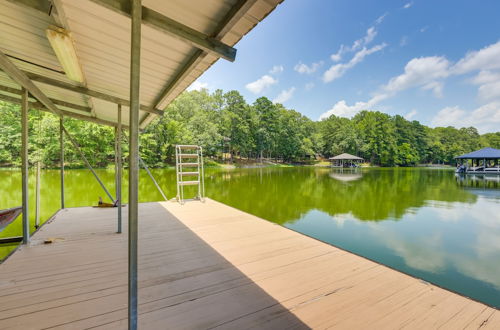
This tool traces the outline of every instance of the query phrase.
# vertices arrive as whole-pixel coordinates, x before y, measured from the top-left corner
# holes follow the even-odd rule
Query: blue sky
[[[234,89],[240,91],[250,103],[262,95],[296,110],[314,120],[333,114],[348,117],[364,109],[383,111],[392,115],[399,114],[431,126],[475,126],[482,132],[500,131],[500,18],[500,1],[494,0],[469,1],[461,0],[420,1],[370,0],[362,1],[344,0],[285,0],[279,7],[236,45],[238,51],[235,63],[220,60],[192,85],[191,89],[207,88],[212,91],[218,88],[228,91]]]

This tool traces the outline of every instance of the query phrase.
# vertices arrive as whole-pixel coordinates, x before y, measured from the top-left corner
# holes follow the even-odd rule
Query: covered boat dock
[[[360,157],[356,156],[346,153],[342,153],[342,154],[329,158],[329,159],[332,163],[332,167],[357,167],[360,163],[364,161],[364,159]]]
[[[488,147],[479,150],[456,157],[457,161],[457,168],[456,172],[460,174],[496,174],[500,175],[500,149],[490,148],[492,147]]]

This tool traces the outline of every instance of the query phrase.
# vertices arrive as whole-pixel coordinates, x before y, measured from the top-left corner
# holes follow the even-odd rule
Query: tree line
[[[500,148],[500,132],[480,135],[475,127],[462,128],[446,127],[431,128],[414,121],[410,121],[399,115],[392,116],[378,111],[362,111],[351,119],[333,116],[320,121],[313,121],[295,110],[289,109],[280,104],[275,104],[265,97],[261,97],[249,105],[238,91],[224,92],[218,89],[212,93],[205,90],[184,93],[168,106],[163,116],[155,120],[141,133],[140,150],[142,159],[151,167],[161,167],[175,163],[175,144],[195,144],[203,146],[205,155],[215,159],[243,160],[271,160],[292,163],[309,162],[346,152],[359,156],[374,165],[389,166],[409,166],[425,163],[436,163],[453,164],[455,156],[487,146]],[[114,128],[67,118],[64,125],[74,137],[93,166],[106,167],[114,161]],[[41,161],[45,167],[57,167],[59,160],[59,119],[49,113],[33,110],[29,114],[30,163]],[[19,166],[21,141],[20,113],[19,106],[0,101],[0,166]],[[67,166],[82,167],[84,162],[67,140],[65,158]],[[128,155],[127,145],[123,144],[124,157]]]

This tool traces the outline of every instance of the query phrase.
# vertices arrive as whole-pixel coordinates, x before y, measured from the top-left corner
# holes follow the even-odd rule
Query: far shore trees
[[[229,159],[270,160],[288,162],[300,162],[309,161],[322,157],[326,158],[345,152],[362,157],[374,165],[389,166],[411,166],[424,163],[454,164],[454,157],[486,146],[500,148],[500,132],[480,135],[475,127],[462,128],[446,127],[429,128],[416,121],[409,121],[399,115],[392,116],[378,111],[361,111],[351,119],[333,116],[321,121],[313,121],[295,110],[288,109],[280,104],[273,104],[267,97],[261,97],[249,105],[238,91],[225,92],[217,90],[210,94],[207,90],[185,92],[169,105],[164,114],[147,127],[141,135],[141,156],[150,167],[162,167],[174,163],[174,144],[202,144],[206,156],[222,159],[222,155],[229,155]],[[93,166],[105,167],[114,161],[114,134],[112,128],[66,118],[66,127],[75,137]],[[58,167],[58,118],[48,113],[30,110],[30,163],[41,161],[45,167]],[[18,106],[0,101],[0,166],[18,166],[20,162],[20,112]],[[83,162],[68,143],[66,150],[66,160],[69,167],[83,167]],[[124,143],[124,156],[127,157],[127,147]]]

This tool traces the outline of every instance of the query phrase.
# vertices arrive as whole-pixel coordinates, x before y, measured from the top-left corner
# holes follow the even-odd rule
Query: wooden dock
[[[208,199],[206,203],[189,202],[182,206],[173,202],[140,204],[139,245],[139,329],[244,329],[249,328],[282,329],[289,328],[390,329],[403,328],[426,329],[442,328],[447,329],[500,329],[500,311],[396,271],[217,202]],[[31,246],[21,248],[0,266],[0,329],[78,329],[99,328],[104,329],[127,328],[127,233],[116,234],[116,209],[85,208],[63,209],[34,236]],[[45,239],[54,239],[52,244],[43,244]]]

